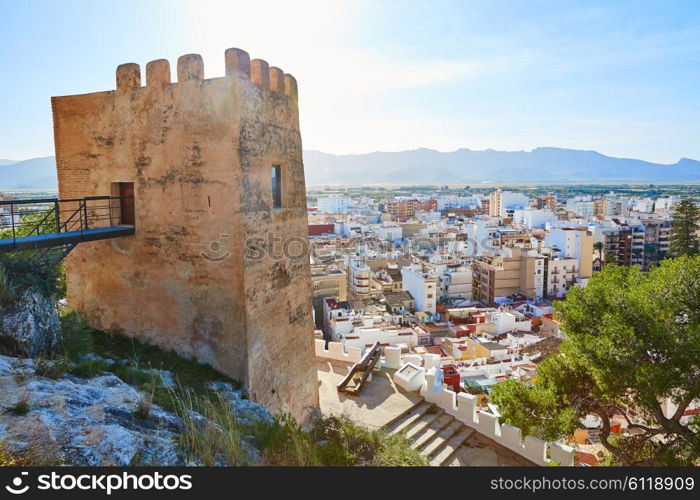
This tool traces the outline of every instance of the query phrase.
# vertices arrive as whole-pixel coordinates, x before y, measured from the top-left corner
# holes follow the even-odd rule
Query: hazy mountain
[[[539,181],[567,182],[576,181],[700,181],[700,161],[684,158],[672,165],[659,164],[633,159],[608,157],[597,152],[543,147],[530,152],[522,151],[508,152],[492,150],[478,151],[463,149],[446,153],[428,149],[421,149],[397,152],[381,152],[347,155],[334,155],[316,151],[303,151],[307,184],[416,183],[461,183]],[[0,160],[0,190],[15,189],[57,188],[55,158],[51,156],[20,161]]]
[[[49,156],[50,157],[35,158],[22,161],[13,162],[10,160],[2,160],[9,163],[0,163],[0,190],[16,189],[57,188],[57,182],[55,161],[55,157]]]
[[[507,152],[494,150],[476,151],[464,149],[446,153],[428,149],[348,155],[333,155],[316,151],[304,151],[304,157],[307,184],[402,183],[457,183],[539,181],[700,181],[700,161],[685,158],[672,165],[659,164],[633,159],[608,157],[597,152],[544,147],[528,151]]]

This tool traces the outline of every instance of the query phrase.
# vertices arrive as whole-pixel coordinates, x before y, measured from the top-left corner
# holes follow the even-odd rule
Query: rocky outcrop
[[[231,384],[226,382],[214,382],[210,384],[210,388],[218,393],[220,397],[230,405],[232,411],[237,417],[240,422],[246,425],[259,421],[272,422],[273,418],[266,408],[247,399],[243,390],[235,390]]]
[[[23,294],[18,302],[11,308],[0,308],[0,348],[3,352],[22,357],[34,357],[50,353],[60,345],[62,337],[59,318],[55,302],[45,296],[36,289],[29,289]]]
[[[178,437],[183,429],[183,421],[175,414],[153,405],[147,418],[139,418],[136,411],[143,394],[114,375],[106,372],[89,380],[67,375],[56,380],[38,376],[36,372],[36,362],[30,359],[0,356],[0,442],[17,451],[39,448],[67,464],[96,466],[105,465],[154,465],[161,466],[184,465],[200,465],[189,461],[178,445]],[[224,400],[231,401],[232,412],[244,421],[271,418],[267,410],[245,399],[228,384],[218,382],[215,386]],[[246,447],[251,463],[259,462],[259,454],[250,443],[241,443]],[[25,411],[16,412],[18,401],[26,401]],[[163,379],[172,378],[172,373],[160,370]],[[190,411],[192,418],[205,420],[203,416]]]

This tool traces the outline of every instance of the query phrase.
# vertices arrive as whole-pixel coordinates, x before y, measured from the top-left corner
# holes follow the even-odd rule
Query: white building
[[[563,257],[580,259],[585,246],[585,241],[588,237],[586,231],[576,229],[567,227],[552,228],[550,232],[546,234],[544,242],[546,247],[555,247],[559,249]]]
[[[318,199],[317,203],[318,211],[322,213],[345,213],[349,207],[355,206],[352,199],[338,194],[333,194],[328,196]]]
[[[409,292],[415,300],[416,310],[420,312],[426,312],[433,315],[436,313],[437,295],[437,276],[424,272],[421,265],[413,265],[411,266],[405,266],[401,269],[402,279],[402,289]]]
[[[498,189],[489,195],[489,215],[493,216],[502,217],[511,216],[516,209],[523,209],[529,205],[529,199],[525,194],[508,191],[504,191]]]
[[[373,229],[378,238],[388,241],[393,242],[402,240],[403,234],[402,227],[397,224],[386,223],[386,222]]]
[[[558,219],[557,215],[548,209],[535,209],[528,207],[521,209],[515,209],[513,216],[513,221],[526,227],[531,228],[542,228],[557,221]]]
[[[579,260],[571,258],[557,258],[548,260],[547,281],[547,297],[552,298],[560,298],[564,297],[569,289],[575,285],[579,278]]]
[[[574,199],[569,199],[566,203],[566,210],[572,212],[580,217],[589,218],[593,217],[595,213],[595,209],[594,202],[590,201]]]
[[[350,267],[350,274],[349,276],[352,292],[358,295],[366,295],[370,293],[372,272],[370,267],[365,263],[359,260],[353,260],[353,261]]]
[[[519,330],[530,331],[532,327],[531,320],[527,318],[524,314],[514,310],[512,311],[496,310],[491,313],[491,322],[493,322],[494,328],[493,335],[499,335],[503,333],[517,331]]]

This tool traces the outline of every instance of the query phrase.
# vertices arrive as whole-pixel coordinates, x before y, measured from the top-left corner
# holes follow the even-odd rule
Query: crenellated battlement
[[[262,59],[251,59],[246,51],[236,48],[229,48],[224,52],[225,62],[225,77],[233,77],[251,81],[259,87],[282,95],[286,95],[294,100],[298,99],[298,89],[296,79],[290,74],[285,74],[282,69],[274,66],[269,66],[268,62]],[[198,54],[186,54],[178,58],[176,70],[177,82],[171,82],[170,62],[164,58],[148,62],[146,66],[146,86],[156,88],[192,80],[205,80],[204,63],[202,56]],[[137,63],[126,63],[118,66],[116,72],[116,89],[118,94],[142,87],[141,68]]]

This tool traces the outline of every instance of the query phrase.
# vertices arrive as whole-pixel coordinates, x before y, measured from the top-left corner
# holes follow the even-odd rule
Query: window
[[[273,208],[282,208],[281,181],[281,170],[280,165],[272,165],[271,172],[272,201]]]

